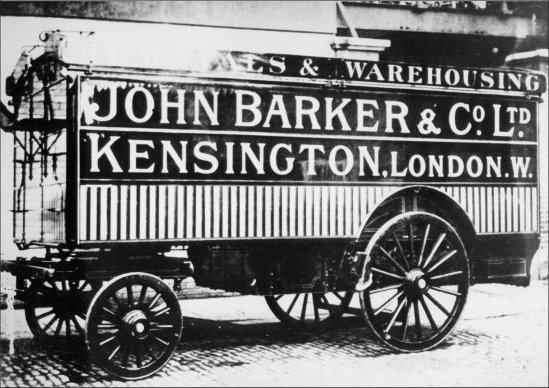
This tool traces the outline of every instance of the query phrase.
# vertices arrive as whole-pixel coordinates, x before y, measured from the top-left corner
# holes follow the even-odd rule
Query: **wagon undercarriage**
[[[241,261],[241,279],[226,279],[224,289],[264,295],[268,306],[280,321],[294,330],[318,330],[329,327],[345,314],[362,316],[374,334],[389,346],[402,351],[417,351],[433,347],[446,337],[458,321],[466,299],[469,277],[467,254],[460,239],[451,226],[440,218],[423,212],[409,212],[388,220],[365,244],[319,247],[310,252],[310,244],[297,244],[260,250],[256,247],[198,246],[187,250],[188,257],[171,257],[160,254],[152,256],[123,256],[122,251],[96,251],[91,258],[87,251],[51,254],[47,258],[2,262],[2,270],[17,275],[18,297],[25,301],[25,312],[30,328],[38,338],[80,337],[85,339],[96,362],[113,374],[128,379],[141,378],[155,372],[168,361],[179,340],[183,323],[178,300],[174,291],[180,291],[181,280],[194,275],[197,285],[217,286],[209,280],[217,269],[212,267],[212,260],[218,261],[220,255],[238,257]],[[351,305],[354,296],[360,303]]]

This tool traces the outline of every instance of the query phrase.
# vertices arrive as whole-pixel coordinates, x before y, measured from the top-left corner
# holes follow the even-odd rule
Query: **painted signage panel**
[[[412,91],[405,92],[295,86],[278,84],[205,82],[166,82],[83,79],[81,87],[80,138],[80,178],[90,180],[111,180],[243,182],[287,182],[320,183],[387,182],[398,183],[423,182],[508,184],[513,183],[536,185],[537,103],[531,100],[491,96],[438,94]]]

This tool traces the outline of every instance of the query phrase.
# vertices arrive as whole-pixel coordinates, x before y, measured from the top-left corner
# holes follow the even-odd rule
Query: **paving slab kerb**
[[[82,344],[71,343],[37,344],[27,328],[22,310],[1,311],[1,371],[0,382],[2,386],[245,386],[356,385],[364,386],[407,385],[437,386],[441,385],[548,386],[548,291],[547,282],[534,282],[529,288],[500,285],[475,285],[471,289],[464,315],[454,333],[443,343],[431,351],[409,354],[397,353],[383,346],[369,334],[359,319],[352,317],[343,318],[338,327],[321,333],[296,333],[283,328],[269,310],[262,298],[251,296],[180,300],[185,326],[181,342],[172,360],[157,375],[135,382],[126,382],[115,379],[88,363]],[[9,356],[6,328],[9,319],[15,328],[15,355]]]

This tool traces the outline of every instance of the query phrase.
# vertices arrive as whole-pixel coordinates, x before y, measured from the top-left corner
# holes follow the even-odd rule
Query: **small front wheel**
[[[42,340],[63,338],[67,339],[72,337],[84,339],[85,316],[88,305],[94,294],[101,286],[101,281],[73,280],[51,280],[45,281],[36,279],[30,284],[25,302],[25,316],[29,327],[35,337]]]
[[[124,379],[133,380],[150,376],[159,370],[169,361],[179,341],[182,327],[182,318],[179,303],[173,291],[158,277],[143,273],[131,273],[119,276],[106,283],[93,299],[88,311],[86,326],[86,341],[91,355],[97,364],[113,375]]]
[[[423,212],[408,212],[397,216],[386,222],[371,238],[364,252],[366,257],[363,272],[371,275],[371,284],[367,289],[359,294],[363,315],[371,331],[383,342],[394,349],[411,352],[424,350],[434,347],[449,335],[459,320],[466,301],[469,284],[469,268],[466,250],[456,230],[447,222],[438,216]]]

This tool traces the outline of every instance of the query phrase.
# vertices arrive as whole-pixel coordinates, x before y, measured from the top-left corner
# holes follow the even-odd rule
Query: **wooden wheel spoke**
[[[391,261],[400,271],[404,276],[407,272],[383,247],[382,248],[379,244],[378,246],[376,246],[382,253],[385,257]]]
[[[321,297],[322,301],[324,302],[326,306],[330,306],[328,305],[330,304],[328,300],[324,294],[322,294]]]
[[[447,254],[430,268],[428,269],[426,269],[426,273],[430,273],[443,264],[448,260],[454,256],[457,252],[457,250],[453,250]]]
[[[60,291],[56,284],[55,285],[55,281],[49,280],[48,279],[48,283],[52,286],[51,289],[56,291]]]
[[[118,344],[110,354],[108,357],[108,360],[112,360],[119,351],[121,347],[121,344]]]
[[[397,318],[405,303],[407,303],[407,298],[404,298],[399,304],[397,308],[393,314],[391,319],[384,331],[385,333],[389,333]]]
[[[43,330],[45,332],[53,325],[55,321],[59,318],[57,314],[43,327],[42,331]]]
[[[131,285],[127,285],[126,287],[127,299],[127,304],[131,309],[133,305],[133,290]]]
[[[419,256],[417,266],[421,268],[421,262],[422,262],[425,249],[430,229],[431,224],[428,224],[423,238],[422,245]]]
[[[415,254],[414,251],[414,231],[412,221],[411,223],[410,221],[408,230],[409,236],[408,240],[409,242],[410,260],[411,258],[412,262],[413,264]]]
[[[155,335],[152,336],[153,339],[167,347],[168,345],[169,347],[169,343],[165,341],[161,338]]]
[[[374,311],[374,315],[376,315],[380,313],[391,301],[400,296],[405,292],[403,291],[401,291],[395,294],[386,301],[379,307]]]
[[[97,327],[99,329],[113,329],[117,328],[117,325],[113,324],[98,324]]]
[[[102,312],[107,314],[108,317],[112,319],[114,319],[114,321],[108,319],[104,319],[112,323],[118,322],[119,318],[114,312],[104,306],[102,308]],[[103,313],[103,318],[105,318],[105,316]]]
[[[402,258],[406,268],[408,269],[410,268],[407,260],[406,255],[398,238],[395,231],[392,231],[392,235],[395,243],[400,254]]]
[[[457,297],[461,297],[463,295],[459,292],[456,292],[442,288],[433,286],[430,286],[430,289],[440,292],[445,293],[451,295],[453,295]]]
[[[416,339],[417,341],[421,341],[422,337],[422,333],[420,315],[418,302],[414,300],[413,306],[414,304],[414,317],[415,323]]]
[[[422,296],[419,300],[426,314],[432,329],[436,331],[438,328],[435,321],[434,320],[428,307],[427,306],[425,301],[423,297]]]
[[[397,289],[403,286],[403,283],[398,283],[400,284],[396,284],[388,286],[382,288],[374,289],[368,289],[367,292],[371,294],[375,294],[380,292],[389,291],[387,290]]]
[[[382,270],[376,267],[371,267],[371,271],[374,272],[390,277],[398,279],[404,279],[404,277],[393,273]]]
[[[155,317],[158,317],[167,313],[172,309],[170,307],[166,307],[156,312],[152,315],[153,319]]]
[[[287,311],[286,309],[286,314],[289,315],[293,308],[300,294],[296,294],[289,307]]]
[[[408,301],[407,300],[405,308],[403,325],[403,330],[402,341],[405,341],[406,336],[408,328],[408,317],[410,309],[410,305]]]
[[[426,292],[425,295],[435,306],[447,316],[450,317],[451,315],[451,313],[447,311],[447,309],[438,301],[433,297],[431,296],[429,292]]]
[[[72,320],[74,324],[76,329],[80,335],[84,335],[85,333],[85,332],[75,317],[76,316],[71,316],[71,320]]]
[[[71,336],[70,322],[70,318],[68,316],[65,318],[66,332],[66,336],[69,337]]]
[[[445,238],[446,237],[446,233],[442,233],[434,245],[431,251],[424,264],[423,263],[423,268],[427,268],[428,265],[433,258],[437,251],[440,245]]]
[[[37,320],[39,320],[45,317],[55,313],[54,309],[52,307],[52,309],[41,314],[37,316],[36,317]]]
[[[81,285],[78,289],[78,291],[83,291],[89,283],[88,281],[83,281]]]
[[[141,289],[140,296],[139,295],[138,305],[141,306],[145,303],[144,302],[147,290],[148,287],[145,285],[143,285]]]
[[[156,291],[156,293],[154,297],[151,301],[147,307],[148,310],[152,310],[153,307],[157,302],[161,296],[161,294],[160,293]]]
[[[444,279],[447,278],[462,274],[463,274],[463,271],[456,271],[452,272],[430,277],[430,280]]]
[[[59,317],[59,321],[55,330],[54,336],[57,337],[59,336],[63,325],[64,319],[60,318]]]
[[[113,335],[109,337],[108,337],[99,343],[100,346],[103,346],[117,339],[117,335]]]
[[[305,321],[307,306],[308,298],[309,294],[307,293],[304,294],[304,295],[302,308],[300,320],[303,321]]]
[[[319,307],[317,303],[318,298],[314,296],[313,297],[313,306],[315,322],[319,322],[320,320],[319,311]]]
[[[136,347],[135,352],[136,359],[136,363],[138,367],[142,367],[143,363],[142,358],[143,351],[142,353],[142,344],[139,342]]]
[[[340,296],[338,292],[332,292],[332,294],[336,296],[340,301],[343,301],[343,297],[341,295]]]
[[[112,298],[120,311],[121,311],[125,310],[125,306],[123,304],[120,300],[116,292],[114,292],[111,297],[113,297]]]

